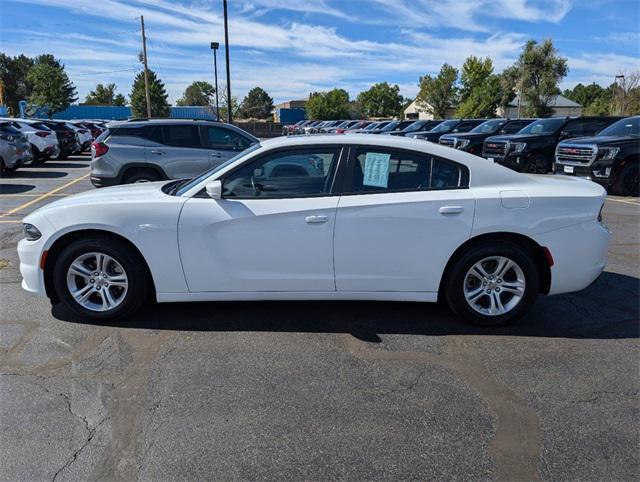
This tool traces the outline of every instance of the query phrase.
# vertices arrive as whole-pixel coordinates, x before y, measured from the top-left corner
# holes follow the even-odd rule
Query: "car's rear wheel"
[[[551,166],[545,157],[539,154],[536,154],[530,158],[526,166],[525,170],[527,173],[542,174],[546,174],[551,170]]]
[[[496,326],[505,324],[523,315],[531,306],[537,295],[539,287],[539,278],[536,266],[529,253],[513,243],[502,241],[493,241],[474,246],[457,261],[448,274],[445,286],[448,304],[456,314],[475,324],[486,326]]]
[[[32,157],[32,164],[35,165],[39,165],[44,164],[45,160],[44,156],[42,156],[36,147],[32,145],[31,147]]]
[[[158,181],[162,179],[158,173],[151,169],[140,168],[136,168],[127,172],[127,173],[124,177],[124,184],[141,183]]]
[[[627,162],[620,171],[615,181],[614,190],[615,194],[626,196],[636,196],[640,195],[639,177],[640,175],[640,162]]]
[[[61,252],[54,265],[53,277],[55,289],[59,300],[72,311],[82,317],[102,321],[118,319],[130,315],[139,309],[149,297],[149,282],[144,263],[126,244],[118,240],[105,237],[96,237],[85,239],[79,239],[71,243]]]

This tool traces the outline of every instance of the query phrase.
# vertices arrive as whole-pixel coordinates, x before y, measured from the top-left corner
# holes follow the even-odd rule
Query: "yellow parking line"
[[[20,223],[23,221],[21,220],[0,220],[0,224],[9,224]]]
[[[628,204],[636,206],[640,206],[640,203],[628,200],[623,200],[617,199],[607,198],[607,201],[609,201],[621,203]]]
[[[85,174],[85,175],[71,181],[40,196],[13,209],[2,214],[0,214],[0,218],[3,218],[9,216],[22,210],[51,196],[56,193],[65,189],[89,177],[90,173]]]

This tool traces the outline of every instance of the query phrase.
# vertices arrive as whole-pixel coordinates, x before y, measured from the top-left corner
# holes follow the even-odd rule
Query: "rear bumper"
[[[603,271],[606,265],[608,248],[611,240],[611,232],[602,224],[596,220],[571,226],[537,236],[536,240],[540,245],[549,248],[555,264],[551,267],[551,285],[549,294],[558,294],[579,291],[587,287],[595,281]]]
[[[107,177],[95,176],[91,175],[90,178],[92,185],[98,188],[103,187],[113,186],[121,184],[121,181],[119,177]]]

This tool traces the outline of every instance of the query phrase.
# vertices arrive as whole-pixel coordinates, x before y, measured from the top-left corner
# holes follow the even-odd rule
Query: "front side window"
[[[218,127],[209,126],[207,128],[207,135],[209,142],[209,147],[215,149],[241,151],[247,148],[250,144],[249,140],[237,133],[229,129]]]
[[[268,155],[238,168],[223,180],[223,197],[232,199],[237,198],[243,199],[256,198],[284,198],[307,197],[329,195],[334,172],[338,161],[340,150],[336,149],[311,149],[289,150],[274,154]]]
[[[567,133],[572,137],[580,136],[584,135],[584,120],[575,120],[567,123],[562,130],[563,133]]]
[[[500,129],[500,134],[506,134],[504,135],[514,134],[518,132],[523,128],[531,122],[529,121],[510,121],[505,126]]]
[[[437,189],[468,188],[468,173],[465,167],[453,162],[424,153],[415,153],[402,151],[358,149],[353,167],[350,193],[373,193],[415,191]]]
[[[501,119],[493,119],[482,123],[474,128],[469,132],[475,133],[490,134],[497,132],[500,127],[503,126],[506,121]]]
[[[155,129],[153,134],[152,139],[165,145],[174,147],[191,148],[202,148],[200,138],[198,125],[177,125],[164,125]],[[160,142],[158,135],[162,136]]]

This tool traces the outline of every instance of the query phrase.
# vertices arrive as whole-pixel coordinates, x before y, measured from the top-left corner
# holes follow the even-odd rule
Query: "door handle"
[[[463,212],[463,207],[461,206],[443,206],[439,208],[439,213],[444,215],[451,214],[459,214]]]
[[[165,153],[165,152],[161,150],[154,149],[150,151],[150,152],[154,154],[161,155]]]
[[[320,224],[325,223],[328,221],[328,217],[324,215],[311,215],[305,217],[305,222],[309,224]]]

